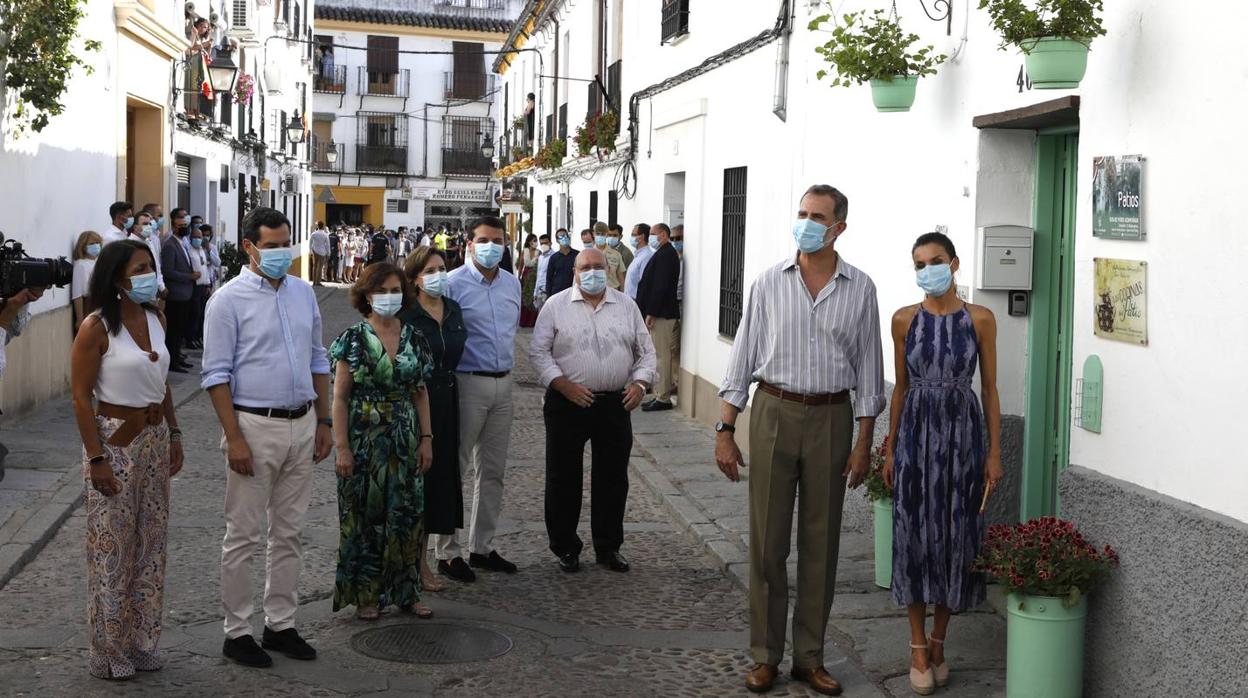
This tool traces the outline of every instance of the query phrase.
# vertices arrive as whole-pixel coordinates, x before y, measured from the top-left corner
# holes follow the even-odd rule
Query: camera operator
[[[6,347],[11,338],[18,337],[29,321],[30,315],[27,305],[41,297],[45,289],[41,287],[23,289],[8,298],[0,299],[0,377],[2,379],[6,365]],[[4,460],[8,450],[0,443],[0,480],[4,479]]]

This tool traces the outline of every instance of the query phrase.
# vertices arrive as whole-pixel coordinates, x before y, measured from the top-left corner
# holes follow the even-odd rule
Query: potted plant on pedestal
[[[891,588],[893,529],[893,497],[883,477],[883,469],[889,442],[887,436],[881,445],[871,455],[871,467],[865,480],[865,496],[872,502],[874,528],[874,563],[875,585],[885,589]]]
[[[1026,71],[1033,87],[1040,89],[1068,89],[1077,87],[1086,72],[1089,47],[1094,38],[1107,34],[1101,23],[1102,0],[1038,0],[1033,9],[1021,0],[980,0],[979,9],[987,9],[994,29],[1002,36],[1002,48],[1015,45],[1024,53]]]
[[[815,49],[831,65],[835,76],[831,86],[871,83],[873,102],[879,112],[908,112],[914,101],[918,78],[935,74],[937,66],[946,60],[948,56],[935,54],[934,46],[928,45],[911,54],[910,47],[919,39],[918,35],[904,33],[895,17],[888,15],[881,9],[869,15],[862,11],[846,14],[833,30],[831,39]],[[832,18],[826,14],[813,19],[807,27],[813,31]],[[826,70],[819,70],[816,77],[821,80],[830,73]]]
[[[1118,563],[1118,555],[1108,544],[1099,549],[1084,539],[1071,523],[1050,516],[1014,525],[995,525],[990,527],[975,568],[1000,584],[1008,595],[1007,648],[1007,697],[1012,698],[1077,698],[1082,692],[1083,643],[1088,593],[1104,580]]]

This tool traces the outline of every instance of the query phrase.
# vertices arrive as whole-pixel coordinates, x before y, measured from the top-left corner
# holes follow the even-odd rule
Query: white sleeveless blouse
[[[108,334],[108,347],[102,358],[95,388],[95,395],[98,401],[125,407],[145,407],[163,402],[166,389],[166,380],[171,360],[165,345],[165,333],[155,312],[145,311],[152,349],[158,354],[158,361],[152,361],[148,353],[139,347],[123,323],[118,334]]]

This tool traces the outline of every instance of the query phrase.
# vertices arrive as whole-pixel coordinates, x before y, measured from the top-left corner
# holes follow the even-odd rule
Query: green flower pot
[[[891,588],[892,557],[893,547],[893,499],[873,500],[875,585],[885,589]]]
[[[1026,71],[1033,87],[1039,89],[1067,89],[1076,88],[1086,73],[1088,50],[1087,44],[1072,39],[1060,37],[1046,37],[1022,43],[1021,47],[1024,51]]]
[[[1007,698],[1077,698],[1082,695],[1082,682],[1084,632],[1087,609],[1086,596],[1072,608],[1063,607],[1061,598],[1025,595],[1013,593],[1008,596],[1007,647]]]
[[[870,81],[873,102],[877,110],[881,112],[908,112],[915,100],[918,76],[900,76],[894,76],[891,80],[875,79]]]

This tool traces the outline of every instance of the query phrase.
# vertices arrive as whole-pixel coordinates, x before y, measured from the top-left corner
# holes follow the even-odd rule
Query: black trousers
[[[543,409],[546,432],[545,518],[551,549],[556,555],[579,554],[584,546],[576,531],[582,507],[583,485],[583,455],[586,442],[591,443],[591,531],[594,550],[598,555],[617,551],[623,543],[623,522],[629,486],[627,471],[632,444],[631,416],[623,406],[623,393],[596,393],[594,404],[587,408],[578,407],[555,390],[547,390]]]
[[[183,347],[191,320],[192,310],[192,301],[177,301],[165,300],[165,314],[167,327],[166,332],[166,347],[172,360],[183,355]]]
[[[186,339],[191,341],[202,342],[206,303],[208,299],[210,287],[202,285],[196,285],[193,289],[193,294],[190,303],[190,313],[191,319]]]

